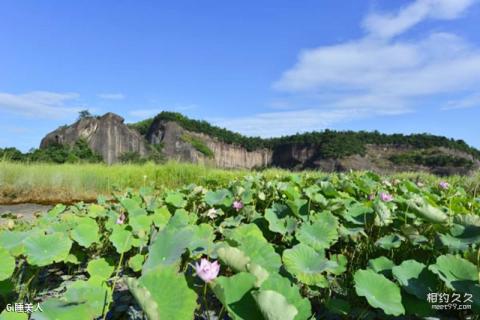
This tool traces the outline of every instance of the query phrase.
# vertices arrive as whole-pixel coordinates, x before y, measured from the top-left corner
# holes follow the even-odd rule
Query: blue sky
[[[122,115],[129,122],[138,121],[164,110],[177,111],[248,135],[275,136],[328,128],[340,130],[377,130],[388,133],[428,132],[464,140],[480,149],[480,34],[478,30],[480,6],[476,0],[280,1],[106,1],[2,0],[0,6],[0,147],[15,146],[25,151],[38,145],[43,135],[61,125],[74,122],[80,109],[88,109],[97,115],[111,111]]]

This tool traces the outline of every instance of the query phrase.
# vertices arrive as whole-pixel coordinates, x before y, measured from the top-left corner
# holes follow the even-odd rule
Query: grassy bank
[[[158,189],[167,188],[174,188],[193,183],[207,186],[226,185],[230,180],[252,174],[247,170],[224,170],[191,164],[170,162],[162,165],[157,165],[149,163],[142,165],[131,165],[125,164],[109,166],[101,164],[45,164],[39,163],[29,164],[0,161],[0,204],[12,203],[33,202],[41,203],[70,202],[80,200],[87,201],[94,200],[99,194],[108,195],[116,189],[123,190],[127,188],[137,189],[145,185],[153,186]],[[480,181],[480,173],[470,177],[453,176],[447,179],[451,184],[462,185],[474,193]],[[403,173],[394,175],[401,178],[419,179],[424,182],[434,183],[441,178],[422,173]],[[287,175],[290,171],[275,169],[269,169],[261,172],[268,177]],[[320,177],[326,174],[315,171],[306,171],[305,174],[314,175]]]
[[[236,177],[245,175],[248,171],[228,171],[188,164],[169,163],[162,165],[147,164],[143,165],[119,165],[109,166],[101,164],[28,164],[4,162],[0,162],[0,203],[31,202],[55,202],[59,201],[68,202],[79,200],[93,200],[100,194],[109,194],[116,189],[124,189],[130,187],[136,189],[146,185],[153,185],[160,187],[172,188],[191,183],[205,184],[224,183]]]

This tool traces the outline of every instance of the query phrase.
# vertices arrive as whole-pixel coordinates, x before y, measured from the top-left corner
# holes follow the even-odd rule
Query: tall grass
[[[170,162],[160,165],[149,163],[141,165],[127,164],[121,164],[109,166],[104,164],[64,164],[24,163],[0,161],[0,204],[8,203],[35,202],[39,203],[84,201],[95,200],[99,194],[109,195],[116,189],[123,190],[127,188],[137,189],[143,186],[153,186],[158,189],[174,188],[193,183],[208,186],[226,185],[231,180],[253,173],[247,170],[225,170],[199,165],[183,163]],[[480,192],[480,172],[469,177],[453,176],[446,179],[452,184],[460,184],[465,186],[467,190],[474,193],[478,196]],[[415,172],[395,174],[391,177],[407,178],[413,180],[418,179],[426,183],[438,183],[439,178],[433,175]],[[261,172],[268,177],[279,176],[290,174],[289,170],[269,169]],[[317,171],[306,171],[306,174],[321,177],[327,174]]]
[[[137,188],[147,185],[153,185],[158,188],[173,188],[183,185],[193,183],[206,185],[227,183],[229,180],[246,175],[249,171],[235,170],[228,171],[190,164],[182,164],[171,162],[161,165],[156,165],[152,163],[141,165],[126,164],[109,166],[102,164],[46,164],[42,163],[26,164],[1,161],[0,166],[0,203],[9,203],[30,201],[35,202],[50,202],[61,201],[66,202],[78,200],[93,200],[100,194],[109,195],[114,189]]]

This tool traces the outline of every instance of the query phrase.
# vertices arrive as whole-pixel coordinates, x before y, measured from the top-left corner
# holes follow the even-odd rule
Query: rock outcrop
[[[160,120],[154,122],[147,133],[146,138],[149,143],[162,145],[162,151],[166,158],[173,160],[213,165],[222,168],[236,169],[243,168],[249,169],[269,166],[272,162],[272,151],[268,149],[261,149],[253,151],[248,151],[244,148],[240,146],[225,143],[204,134],[187,131],[174,121],[166,121]],[[193,138],[202,142],[214,155],[208,156],[199,151],[187,140]]]
[[[438,146],[425,149],[404,145],[382,145],[366,144],[363,153],[333,159],[324,156],[320,145],[293,142],[277,144],[270,148],[261,148],[251,151],[240,145],[228,143],[206,134],[185,129],[181,124],[175,121],[158,117],[148,122],[145,136],[126,124],[123,118],[113,113],[108,113],[100,117],[89,117],[81,119],[72,125],[62,127],[48,134],[41,142],[41,149],[53,144],[67,144],[72,145],[79,139],[85,139],[92,150],[102,155],[105,162],[111,164],[119,161],[121,155],[128,152],[137,153],[139,157],[148,157],[151,152],[160,152],[164,159],[203,164],[230,169],[249,169],[271,167],[276,167],[296,170],[309,169],[319,169],[327,172],[355,170],[370,170],[383,173],[398,171],[425,171],[442,175],[457,174],[466,174],[480,167],[480,161],[470,153]],[[461,160],[459,165],[437,165],[438,159]],[[416,159],[423,156],[434,160],[435,165],[418,163]],[[391,161],[395,157],[408,160],[407,162]],[[469,163],[464,167],[462,163]]]
[[[123,118],[113,113],[108,113],[99,117],[86,117],[81,119],[69,126],[61,127],[45,136],[41,141],[40,148],[44,148],[52,144],[64,144],[73,145],[78,139],[84,139],[92,149],[101,155],[106,163],[111,164],[119,161],[120,156],[128,152],[135,152],[142,156],[146,156],[148,152],[147,144],[143,136],[133,129],[129,128],[124,122]]]

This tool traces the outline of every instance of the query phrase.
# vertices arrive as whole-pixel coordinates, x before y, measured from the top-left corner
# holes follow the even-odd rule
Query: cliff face
[[[456,174],[465,174],[480,167],[480,161],[470,154],[465,152],[442,147],[424,149],[397,145],[378,145],[366,144],[364,153],[333,159],[325,158],[319,145],[303,143],[288,143],[277,145],[271,149],[266,148],[249,151],[241,146],[227,143],[205,134],[186,130],[176,121],[161,119],[153,120],[144,136],[135,130],[124,124],[123,118],[112,113],[108,113],[101,117],[84,118],[69,126],[62,127],[48,134],[41,142],[41,149],[55,143],[73,145],[80,137],[86,140],[91,149],[102,155],[105,162],[111,164],[119,161],[121,155],[127,152],[136,152],[141,157],[148,157],[151,144],[157,148],[166,159],[210,165],[222,168],[248,169],[270,167],[277,167],[296,170],[307,169],[319,169],[327,172],[355,170],[371,170],[379,172],[408,171],[425,171],[443,175]],[[456,165],[449,164],[439,165],[445,158],[464,161]],[[468,167],[462,163],[469,163]],[[393,161],[396,156],[399,160]]]
[[[126,152],[135,152],[143,156],[147,155],[148,151],[144,137],[134,130],[125,125],[122,117],[112,113],[108,113],[100,117],[90,117],[84,118],[69,126],[61,127],[45,136],[41,141],[40,148],[44,148],[52,144],[66,144],[73,145],[77,140],[82,139],[86,140],[91,149],[102,155],[105,162],[111,164],[119,161],[119,157]]]
[[[269,166],[272,162],[272,151],[268,149],[264,149],[256,150],[251,152],[240,146],[224,143],[204,134],[191,132],[184,129],[174,121],[155,121],[150,128],[146,136],[147,141],[152,144],[161,144],[163,154],[169,159],[174,160],[212,165],[223,168],[245,168],[249,169]],[[192,139],[202,142],[213,154],[212,156],[205,155],[191,144]]]

